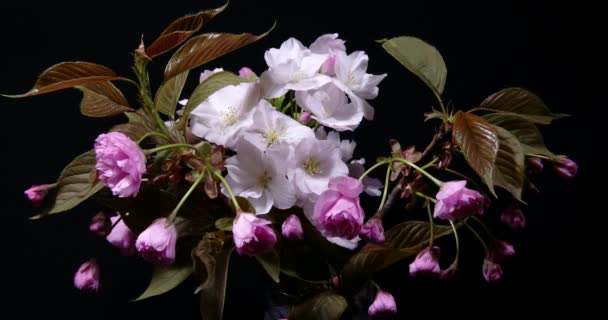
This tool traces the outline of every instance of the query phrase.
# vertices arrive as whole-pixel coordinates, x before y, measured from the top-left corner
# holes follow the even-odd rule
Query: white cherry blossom
[[[296,100],[298,105],[304,109],[312,113],[312,118],[324,125],[338,131],[354,130],[361,123],[363,116],[363,111],[353,103],[349,101],[345,93],[331,82],[316,90],[304,91],[296,92]]]

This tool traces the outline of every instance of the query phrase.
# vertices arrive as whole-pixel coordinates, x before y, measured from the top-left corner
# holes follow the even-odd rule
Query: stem
[[[392,169],[390,165],[388,167],[387,165],[387,170],[385,180],[384,188],[380,204],[377,211],[379,212],[380,211],[383,209],[387,196],[388,190],[388,186],[390,181],[391,169]]]
[[[486,255],[488,254],[489,250],[487,245],[481,236],[476,232],[474,228],[473,228],[465,221],[463,221],[463,223],[473,234],[479,241],[483,247]]]
[[[432,90],[440,105],[441,109],[441,111],[445,114],[447,114],[447,112],[442,100],[439,94],[434,90]]]
[[[179,143],[181,144],[171,144],[158,147],[151,149],[144,150],[144,151],[146,154],[150,154],[161,151],[174,148],[189,148],[194,150],[197,151],[196,147],[192,146],[194,145],[187,144],[183,144]]]
[[[433,160],[421,167],[421,169],[427,169],[427,168],[432,166],[439,160],[438,158],[434,158]]]
[[[430,202],[428,201],[427,200],[426,204],[429,221],[430,227],[430,232],[429,247],[431,247],[433,246],[434,236],[434,223],[430,207]]]
[[[432,201],[430,202],[436,203],[437,201],[436,199],[432,197],[420,192],[416,192],[416,195],[421,197],[427,200],[428,201]]]
[[[169,217],[166,224],[170,225],[174,220],[177,215],[178,212],[188,198],[205,176],[205,172],[203,171],[202,171],[185,194],[184,195],[173,211]]]
[[[397,197],[401,192],[403,188],[403,184],[405,183],[405,179],[401,178],[399,182],[393,188],[390,194],[385,202],[384,207],[382,210],[384,212],[389,211],[393,204],[394,204],[395,200]]]
[[[495,237],[492,233],[491,231],[483,221],[477,217],[475,216],[470,217],[475,221],[480,225],[481,225],[484,230],[486,233],[490,238],[491,239],[495,239]]]
[[[168,140],[168,137],[167,137],[163,134],[156,132],[148,132],[137,141],[137,144],[139,144],[145,140],[147,138],[153,136],[158,136],[164,138]]]
[[[457,230],[452,220],[448,220],[452,228],[455,239],[456,250],[455,261],[457,264],[459,260],[459,256],[460,246],[459,239],[458,235]]]
[[[390,158],[386,160],[384,160],[377,163],[364,172],[359,178],[360,181],[367,176],[370,172],[379,167],[383,165],[391,162]],[[390,165],[389,168],[390,170]]]
[[[420,159],[423,159],[432,149],[435,145],[438,140],[439,140],[440,135],[441,134],[437,133],[433,136],[432,140],[422,153]],[[444,112],[445,114],[445,111]]]
[[[234,194],[232,190],[227,182],[221,174],[217,170],[213,169],[212,169],[214,174],[222,183],[226,189],[229,194],[233,204],[237,213],[242,211]]]
[[[400,157],[398,157],[393,159],[394,161],[398,161],[403,163],[413,168],[421,173],[431,180],[434,183],[438,186],[442,186],[443,182],[442,182],[434,177],[426,171],[413,163],[407,160]]]

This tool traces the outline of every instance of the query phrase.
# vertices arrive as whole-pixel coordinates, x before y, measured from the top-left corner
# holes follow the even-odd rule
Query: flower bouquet
[[[395,316],[398,307],[392,295],[374,281],[376,275],[395,263],[408,259],[411,277],[455,278],[459,271],[459,233],[468,232],[477,237],[486,254],[479,275],[491,283],[502,278],[501,263],[515,253],[512,245],[495,237],[487,221],[499,221],[507,228],[519,229],[525,227],[524,198],[535,193],[532,179],[550,164],[561,177],[572,178],[578,169],[574,162],[547,149],[537,125],[546,125],[566,115],[552,113],[538,96],[522,88],[508,88],[493,94],[472,109],[464,111],[445,106],[442,97],[448,69],[437,49],[417,38],[405,36],[377,41],[388,53],[423,81],[436,96],[436,106],[424,116],[435,132],[427,146],[419,149],[388,138],[386,155],[378,159],[352,159],[356,142],[345,138],[364,121],[372,121],[375,110],[372,102],[385,75],[367,74],[368,57],[363,51],[349,51],[337,34],[322,35],[307,47],[292,37],[263,55],[269,69],[256,72],[244,66],[237,74],[222,69],[206,70],[195,77],[199,83],[192,92],[182,92],[191,71],[223,55],[264,38],[266,34],[197,33],[226,7],[221,7],[176,19],[151,43],[142,42],[134,52],[133,79],[118,75],[107,67],[87,62],[62,62],[42,72],[31,91],[11,97],[21,98],[71,88],[82,91],[81,113],[92,117],[127,116],[128,122],[113,127],[90,143],[92,148],[67,165],[55,183],[34,186],[25,192],[33,204],[42,208],[38,218],[67,211],[86,201],[98,203],[102,210],[91,220],[90,229],[127,255],[137,255],[156,266],[149,285],[136,301],[166,293],[191,276],[195,279],[204,319],[222,319],[229,260],[235,254],[255,259],[288,302],[282,316],[291,319],[338,319],[358,312],[354,298],[364,285],[375,289],[363,308],[371,317]],[[100,271],[93,252],[74,274],[74,285],[81,290],[99,291]],[[164,82],[154,91],[151,87],[147,68],[176,48],[164,69]],[[437,238],[452,238],[455,249],[451,264],[440,265],[440,249]],[[129,102],[115,84],[135,85],[139,101]],[[377,201],[377,209],[364,211],[359,200]]]

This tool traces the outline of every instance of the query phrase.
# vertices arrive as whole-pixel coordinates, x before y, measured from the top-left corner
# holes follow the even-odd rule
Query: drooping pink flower
[[[500,219],[502,223],[514,229],[521,229],[525,227],[526,221],[524,213],[518,208],[510,208],[501,213]]]
[[[466,188],[466,180],[459,181],[455,181],[445,182],[440,189],[436,196],[437,200],[434,210],[434,218],[453,220],[461,219],[474,214],[482,214],[488,206],[488,202],[486,198],[477,191]]]
[[[118,248],[123,255],[132,255],[135,251],[135,246],[136,236],[128,227],[120,217],[121,216],[115,216],[110,218],[112,225],[114,226],[111,231],[106,238],[109,243]]]
[[[368,314],[370,317],[381,318],[385,318],[390,317],[396,315],[397,311],[397,306],[394,297],[389,293],[378,288],[375,298],[373,302],[370,306],[368,310]]]
[[[300,219],[294,214],[292,214],[283,222],[282,227],[282,234],[285,238],[290,239],[294,239],[303,240],[303,231]]]
[[[74,276],[74,286],[80,290],[98,291],[99,285],[99,267],[95,259],[91,257],[91,259],[81,265],[77,271]]]
[[[485,259],[483,265],[482,270],[484,279],[488,282],[495,282],[501,279],[502,277],[502,269],[500,264],[493,261],[489,259]]]
[[[358,236],[364,221],[365,214],[360,204],[359,196],[364,188],[363,184],[357,179],[345,176],[333,178],[329,181],[328,189],[321,194],[314,206],[313,213],[313,222],[318,229],[325,235],[329,237],[338,237],[350,240]]]
[[[527,159],[526,166],[526,173],[530,175],[533,174],[539,174],[542,172],[544,165],[543,167],[542,159],[537,157],[531,157]]]
[[[89,230],[100,236],[104,236],[104,237],[109,233],[111,226],[112,225],[110,220],[104,212],[100,212],[93,216],[92,218],[89,226]]]
[[[553,162],[555,170],[556,170],[559,176],[565,179],[572,179],[576,174],[578,170],[578,167],[576,163],[570,159],[566,157],[565,157],[563,158],[562,158],[558,161]]]
[[[418,253],[415,259],[409,266],[409,272],[411,276],[439,275],[440,273],[439,259],[440,255],[440,249],[436,245],[431,248],[427,248],[423,250]]]
[[[488,256],[489,254],[489,259],[497,263],[499,263],[503,261],[507,258],[513,257],[515,255],[515,251],[514,247],[510,244],[504,241],[500,240],[493,240],[490,245],[489,251]]]
[[[271,251],[277,241],[276,235],[270,226],[271,222],[265,219],[257,218],[253,213],[241,212],[234,221],[232,231],[237,252],[241,255],[250,256],[254,256]]]
[[[146,157],[142,151],[136,143],[123,133],[117,132],[111,132],[106,134],[102,134],[97,138],[95,143],[96,165],[99,179],[107,186],[111,189],[114,195],[123,198],[137,195],[140,187],[142,175],[146,172]]]
[[[175,259],[177,232],[174,224],[166,226],[167,218],[161,218],[156,220],[145,230],[138,236],[135,245],[138,252],[147,261],[160,265],[169,265],[173,263]]]
[[[373,217],[367,221],[362,227],[359,233],[360,237],[364,240],[372,243],[379,244],[383,244],[385,240],[384,233],[384,228],[382,223],[382,219],[377,217]]]
[[[24,191],[24,192],[34,207],[39,207],[42,203],[47,194],[49,189],[55,186],[56,185],[34,185],[28,189]]]

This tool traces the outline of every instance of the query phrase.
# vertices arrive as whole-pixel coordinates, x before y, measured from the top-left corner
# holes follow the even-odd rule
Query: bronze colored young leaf
[[[217,91],[229,85],[234,85],[248,81],[232,73],[223,71],[211,75],[196,87],[190,97],[186,105],[180,122],[176,125],[176,129],[183,130],[187,123],[190,114],[198,105],[204,101],[211,95]]]
[[[492,193],[494,193],[493,184],[493,176],[494,164],[498,150],[499,142],[494,127],[480,117],[470,113],[458,112],[455,117],[453,132],[455,140],[461,148],[468,163],[484,181]]]
[[[515,88],[507,88],[493,94],[487,98],[480,104],[479,108],[485,110],[518,116],[533,122],[541,124],[550,124],[552,120],[569,116],[562,114],[553,114],[539,97],[529,91],[521,88],[513,87]]]
[[[83,96],[80,107],[81,113],[84,115],[92,117],[105,117],[112,116],[124,113],[124,112],[133,111],[129,106],[127,101],[122,92],[118,89],[109,81],[99,81],[101,82],[90,83],[79,86],[76,87],[83,92]]]
[[[192,272],[192,266],[188,264],[179,266],[174,265],[167,267],[156,267],[154,270],[151,281],[145,291],[133,301],[145,300],[144,299],[165,293],[176,287],[189,277]]]
[[[183,88],[188,77],[189,71],[184,71],[184,72],[170,79],[161,85],[156,94],[154,101],[156,110],[173,118],[175,115],[175,110],[180,96]]]
[[[231,34],[215,33],[205,34],[192,38],[181,47],[170,59],[165,69],[165,82],[181,73],[206,63],[237,49],[254,42],[266,36],[269,31],[260,35],[254,35],[246,33],[240,34]]]
[[[546,146],[542,135],[538,128],[531,122],[518,116],[507,114],[493,113],[482,116],[485,120],[494,125],[505,129],[515,136],[520,143],[524,154],[529,155],[542,155],[552,157],[556,157]]]
[[[65,211],[71,209],[96,193],[103,188],[103,184],[97,180],[95,165],[96,164],[95,151],[91,150],[77,157],[69,164],[65,167],[58,180],[58,184],[55,198],[53,204],[47,214],[53,214]]]
[[[176,47],[192,35],[198,31],[216,15],[223,11],[227,7],[227,3],[221,7],[213,9],[202,11],[198,13],[182,17],[172,22],[153,43],[146,47],[146,54],[151,58],[156,57]]]
[[[493,178],[493,183],[498,186],[502,187],[511,193],[516,199],[521,200],[521,196],[524,180],[524,157],[520,143],[515,136],[505,129],[499,127],[495,127],[499,142],[499,147],[494,165]]]
[[[404,66],[422,80],[439,96],[443,93],[447,75],[447,68],[441,54],[434,47],[418,38],[405,36],[401,36],[381,42],[384,49]]]
[[[232,231],[232,227],[234,220],[234,218],[230,217],[224,217],[215,221],[215,227],[219,230],[228,231]]]
[[[312,297],[300,304],[290,306],[289,310],[288,319],[293,320],[308,320],[312,319],[323,320],[339,320],[349,304],[343,296],[333,291],[326,291]]]
[[[273,250],[265,254],[256,256],[256,259],[264,269],[274,282],[279,283],[280,269],[280,260],[279,256],[275,250]]]
[[[94,82],[116,80],[121,79],[115,72],[104,66],[88,62],[78,62],[65,62],[57,64],[47,69],[41,74],[31,90],[23,94],[15,95],[4,95],[8,97],[18,98],[37,95],[51,92],[73,87]]]
[[[213,320],[222,320],[225,297],[228,271],[230,257],[233,251],[234,247],[224,247],[220,253],[216,257],[216,263],[214,275],[211,279],[207,288],[202,290],[201,291],[201,296],[200,309],[201,315],[204,319]]]

